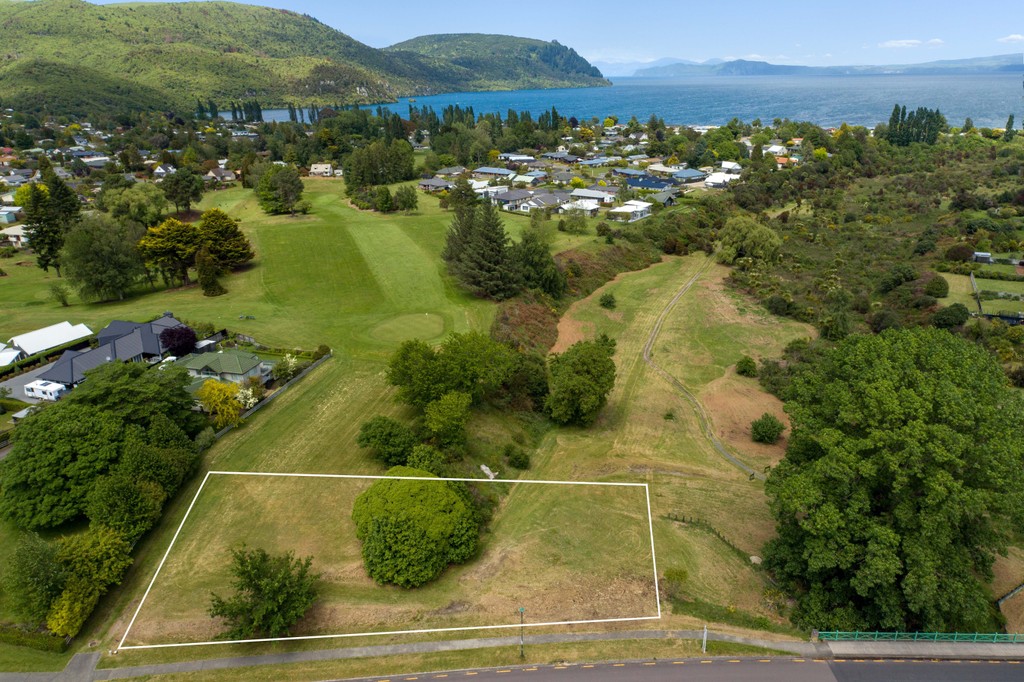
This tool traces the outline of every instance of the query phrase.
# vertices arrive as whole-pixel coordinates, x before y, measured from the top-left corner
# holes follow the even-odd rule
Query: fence
[[[332,357],[333,351],[328,353],[310,364],[310,365],[283,385],[275,392],[245,412],[240,416],[244,420],[254,414],[267,405],[290,388],[293,384],[301,379],[328,359]],[[215,433],[215,438],[220,439],[235,427],[229,426]]]
[[[874,631],[870,632],[818,631],[818,637],[819,641],[894,641],[955,642],[1000,643],[1024,643],[1024,634],[1002,633],[972,633],[906,632],[882,632]]]

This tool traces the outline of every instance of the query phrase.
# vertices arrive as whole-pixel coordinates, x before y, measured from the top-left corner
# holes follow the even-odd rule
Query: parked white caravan
[[[59,399],[66,390],[65,386],[59,383],[43,380],[36,380],[24,386],[24,392],[26,396],[42,400],[51,401],[55,401]]]

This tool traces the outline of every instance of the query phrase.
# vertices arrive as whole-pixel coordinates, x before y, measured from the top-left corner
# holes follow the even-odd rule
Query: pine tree
[[[522,286],[522,279],[511,254],[508,237],[495,207],[489,203],[485,203],[479,210],[473,231],[467,244],[456,264],[457,275],[468,288],[476,294],[502,300],[509,298],[519,292]]]
[[[512,247],[512,255],[516,266],[526,288],[542,290],[553,298],[558,299],[564,294],[566,287],[566,277],[558,268],[548,249],[535,231],[527,231],[520,242]]]
[[[1009,142],[1013,140],[1017,132],[1014,129],[1014,125],[1015,121],[1014,114],[1011,113],[1008,118],[1005,129],[1002,139],[1007,142]]]
[[[196,254],[195,261],[198,281],[202,289],[204,296],[212,297],[221,295],[227,293],[227,290],[219,283],[218,276],[221,266],[211,254],[208,246],[204,245]]]
[[[253,259],[255,255],[250,243],[240,228],[239,221],[233,218],[220,209],[213,208],[203,213],[199,222],[199,229],[212,257],[217,261],[223,270],[235,270]]]
[[[458,276],[455,270],[458,266],[475,230],[477,213],[473,206],[462,206],[457,209],[447,234],[446,243],[441,255],[448,265],[454,275]]]

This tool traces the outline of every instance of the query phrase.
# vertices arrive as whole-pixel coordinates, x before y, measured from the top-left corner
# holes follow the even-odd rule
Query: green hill
[[[4,40],[0,48],[0,101],[6,106],[62,113],[83,113],[104,110],[165,108],[191,110],[197,98],[221,101],[257,98],[265,105],[387,101],[403,95],[490,88],[561,87],[600,84],[599,78],[582,75],[575,52],[540,41],[525,41],[537,44],[536,73],[532,77],[526,65],[502,77],[502,66],[489,65],[484,58],[475,66],[460,65],[444,58],[412,50],[380,50],[369,47],[307,15],[283,10],[224,2],[93,5],[81,0],[41,0],[14,2],[0,1],[0,24]]]
[[[548,42],[532,39],[500,35],[478,34],[440,34],[419,37],[385,48],[391,54],[413,53],[445,61],[469,72],[470,84],[477,89],[565,87],[575,85],[601,86],[610,84],[603,77],[600,71],[570,48],[563,46],[556,41]]]

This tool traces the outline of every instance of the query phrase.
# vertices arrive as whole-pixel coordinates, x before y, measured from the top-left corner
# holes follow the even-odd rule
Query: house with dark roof
[[[506,211],[514,211],[518,209],[521,204],[532,198],[533,194],[525,190],[509,190],[509,191],[498,194],[491,197],[492,204]]]
[[[450,189],[455,185],[448,180],[438,177],[424,179],[419,181],[418,188],[422,191],[430,193],[439,192]]]
[[[633,189],[637,189],[657,191],[661,191],[673,187],[673,183],[648,176],[641,177],[628,177],[626,180],[627,185]]]
[[[160,341],[160,334],[166,329],[183,325],[169,313],[165,313],[159,319],[145,323],[122,321],[113,321],[97,334],[98,347],[82,351],[68,350],[45,372],[38,378],[63,384],[69,389],[81,383],[87,371],[113,361],[139,362],[162,358],[167,350]]]

